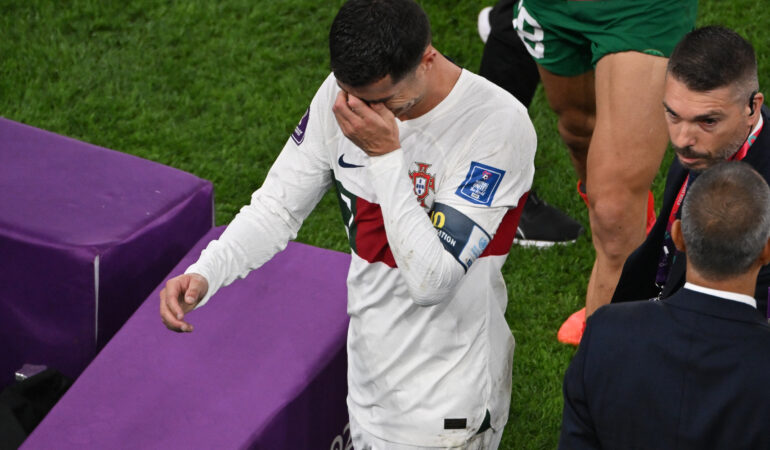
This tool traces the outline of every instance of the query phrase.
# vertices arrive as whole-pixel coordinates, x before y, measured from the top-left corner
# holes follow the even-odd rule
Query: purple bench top
[[[0,285],[2,289],[0,304],[0,388],[12,381],[13,372],[24,363],[44,364],[57,369],[72,377],[77,376],[148,294],[189,249],[213,225],[213,188],[210,182],[167,166],[65,137],[0,117]]]
[[[144,159],[100,147],[8,120],[0,117],[0,228],[4,234],[16,236],[21,239],[34,240],[61,247],[85,247],[94,254],[124,241],[190,196],[191,186],[197,189],[211,189],[211,184],[186,172]]]
[[[165,280],[149,297],[109,343],[25,443],[23,449],[133,448],[138,449],[166,448],[207,449],[252,448],[277,449],[329,448],[347,424],[345,342],[348,319],[346,313],[346,277],[350,255],[291,242],[288,248],[258,270],[220,290],[207,305],[186,316],[196,331],[182,335],[166,330],[159,318],[159,293]],[[197,258],[202,248],[225,228],[221,226],[208,233],[171,273],[177,275]]]

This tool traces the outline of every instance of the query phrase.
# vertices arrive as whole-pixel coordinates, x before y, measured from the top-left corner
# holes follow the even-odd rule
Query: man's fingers
[[[333,107],[335,109],[347,104],[347,94],[343,90],[339,91],[336,97]]]
[[[180,323],[174,316],[174,315],[168,308],[165,301],[161,301],[160,306],[160,314],[162,321],[167,328],[173,331],[181,331]]]
[[[166,304],[167,308],[177,319],[181,320],[184,316],[184,312],[179,304],[178,299],[183,293],[179,283],[174,279],[168,281],[165,288],[161,292],[161,303]]]
[[[352,95],[348,94],[348,104],[355,116],[361,118],[364,122],[372,124],[377,123],[379,119],[378,115],[382,117],[382,114],[377,112],[377,109],[381,109],[388,110],[383,103],[375,103],[369,104]]]
[[[188,323],[183,320],[186,312],[191,311],[194,307],[206,293],[208,289],[208,283],[206,279],[198,274],[183,274],[169,280],[164,288],[160,293],[160,314],[163,322],[169,330],[189,332],[194,328]]]
[[[197,291],[188,291],[184,298],[185,303],[189,305],[195,305],[199,299],[199,295]]]
[[[369,104],[358,98],[352,95],[348,94],[347,99],[347,103],[349,107],[354,114],[356,119],[351,122],[360,126],[388,126],[395,121],[395,117],[385,104],[381,102]],[[360,118],[360,122],[355,120]]]
[[[195,305],[201,297],[200,290],[198,286],[194,286],[191,282],[191,287],[186,290],[184,297],[184,302],[189,305]]]
[[[340,91],[334,104],[332,110],[337,121],[344,134],[347,135],[352,128],[351,120],[353,115],[349,109],[344,91]]]
[[[177,332],[190,332],[193,330],[192,326],[188,323],[182,320],[177,319],[175,314],[168,308],[168,302],[162,301],[160,305],[160,314],[163,322],[166,327],[170,330]]]
[[[206,294],[208,287],[207,281],[202,277],[196,274],[189,274],[189,283],[184,298],[184,302],[189,305],[192,306],[196,305]]]
[[[338,94],[336,102],[335,100],[334,112],[344,119],[354,127],[360,127],[368,116],[372,118],[373,114],[369,105],[354,95],[345,93],[342,91]]]
[[[346,94],[341,91],[338,94],[333,107],[333,112],[343,134],[351,141],[368,155],[375,156],[392,151],[400,147],[397,124],[393,115],[385,105],[377,104],[370,105],[354,95]]]
[[[391,110],[386,107],[384,103],[375,103],[371,105],[371,109],[375,112],[381,117],[388,123],[389,123],[395,120],[395,117]]]
[[[348,94],[341,90],[338,94],[333,106],[333,111],[338,120],[341,118],[348,122],[353,119],[355,115],[348,104]]]
[[[351,111],[355,114],[360,116],[369,108],[367,104],[357,97],[353,95],[347,94],[347,103]]]

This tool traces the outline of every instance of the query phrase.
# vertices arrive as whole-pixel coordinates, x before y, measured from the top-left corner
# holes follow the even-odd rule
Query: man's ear
[[[761,92],[757,92],[752,98],[751,100],[752,104],[752,110],[756,112],[757,113],[759,113],[763,104],[764,97],[762,93]]]
[[[762,266],[767,265],[770,261],[770,239],[768,239],[768,241],[762,250],[760,254],[758,259]]]
[[[681,229],[681,220],[678,219],[673,222],[671,230],[671,237],[677,249],[678,250],[683,253],[686,253],[686,248],[684,240]]]
[[[431,69],[437,57],[438,51],[430,43],[426,48],[422,56],[420,64],[426,71]]]

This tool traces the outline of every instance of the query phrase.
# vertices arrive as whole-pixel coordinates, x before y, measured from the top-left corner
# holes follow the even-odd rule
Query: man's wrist
[[[381,156],[386,155],[400,149],[400,144],[396,145],[395,143],[394,145],[390,146],[388,150],[371,150],[363,149],[365,148],[359,146],[368,156],[373,157],[377,157]]]
[[[388,171],[397,169],[401,167],[403,156],[403,151],[400,147],[390,152],[373,156],[370,156],[369,161],[368,168],[372,171],[372,175],[376,175]]]

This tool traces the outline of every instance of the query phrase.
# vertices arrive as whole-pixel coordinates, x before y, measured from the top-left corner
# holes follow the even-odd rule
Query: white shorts
[[[471,439],[461,446],[447,447],[425,447],[394,443],[374,436],[363,430],[351,415],[350,418],[350,433],[354,450],[436,450],[440,449],[455,450],[497,450],[499,446],[502,436],[502,430],[496,431],[490,428],[484,432],[471,437]]]

